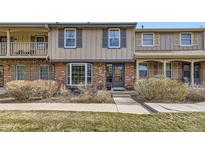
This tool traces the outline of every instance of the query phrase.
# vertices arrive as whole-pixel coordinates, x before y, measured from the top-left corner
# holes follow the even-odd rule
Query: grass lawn
[[[205,113],[163,113],[147,115],[121,114],[123,113],[104,113],[82,112],[74,112],[52,111],[0,111],[0,131],[205,131]]]

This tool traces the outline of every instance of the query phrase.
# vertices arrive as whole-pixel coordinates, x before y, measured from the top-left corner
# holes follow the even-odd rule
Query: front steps
[[[133,91],[111,91],[112,98],[113,97],[125,97],[129,98],[133,95],[134,95],[135,92]]]

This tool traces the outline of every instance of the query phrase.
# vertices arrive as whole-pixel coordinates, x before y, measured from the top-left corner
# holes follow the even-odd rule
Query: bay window
[[[67,65],[67,84],[70,85],[85,85],[90,84],[92,83],[93,69],[92,64],[88,63],[71,63]]]

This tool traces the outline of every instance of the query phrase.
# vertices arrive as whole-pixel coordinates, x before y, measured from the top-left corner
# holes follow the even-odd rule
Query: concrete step
[[[125,88],[121,87],[114,87],[113,86],[112,91],[125,91]]]
[[[129,94],[112,94],[113,97],[126,97],[130,98],[132,96]]]

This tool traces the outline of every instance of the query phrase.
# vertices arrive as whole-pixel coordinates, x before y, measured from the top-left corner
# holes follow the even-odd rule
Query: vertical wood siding
[[[165,32],[161,33],[154,33],[155,35],[155,45],[152,47],[144,47],[141,45],[142,39],[141,37],[142,33],[136,33],[135,36],[136,38],[135,45],[136,43],[135,48],[137,50],[172,50],[185,50],[183,49],[191,50],[189,49],[198,50],[202,50],[203,48],[203,33],[201,32],[195,32],[191,33],[193,34],[192,38],[193,36],[192,42],[193,42],[191,47],[184,47],[180,46],[180,33],[176,32],[168,33]]]
[[[70,59],[75,59],[73,60],[80,59],[90,59],[98,60],[96,59],[117,60],[125,59],[132,60],[134,59],[134,47],[135,33],[134,28],[127,28],[126,31],[126,36],[127,40],[125,44],[122,45],[127,47],[126,48],[114,49],[103,48],[103,29],[101,28],[83,28],[82,31],[82,48],[68,49],[63,48],[59,48],[58,41],[59,33],[57,28],[53,28],[50,32],[49,36],[51,36],[49,51],[49,56],[50,54],[51,59],[63,59],[61,60]]]

